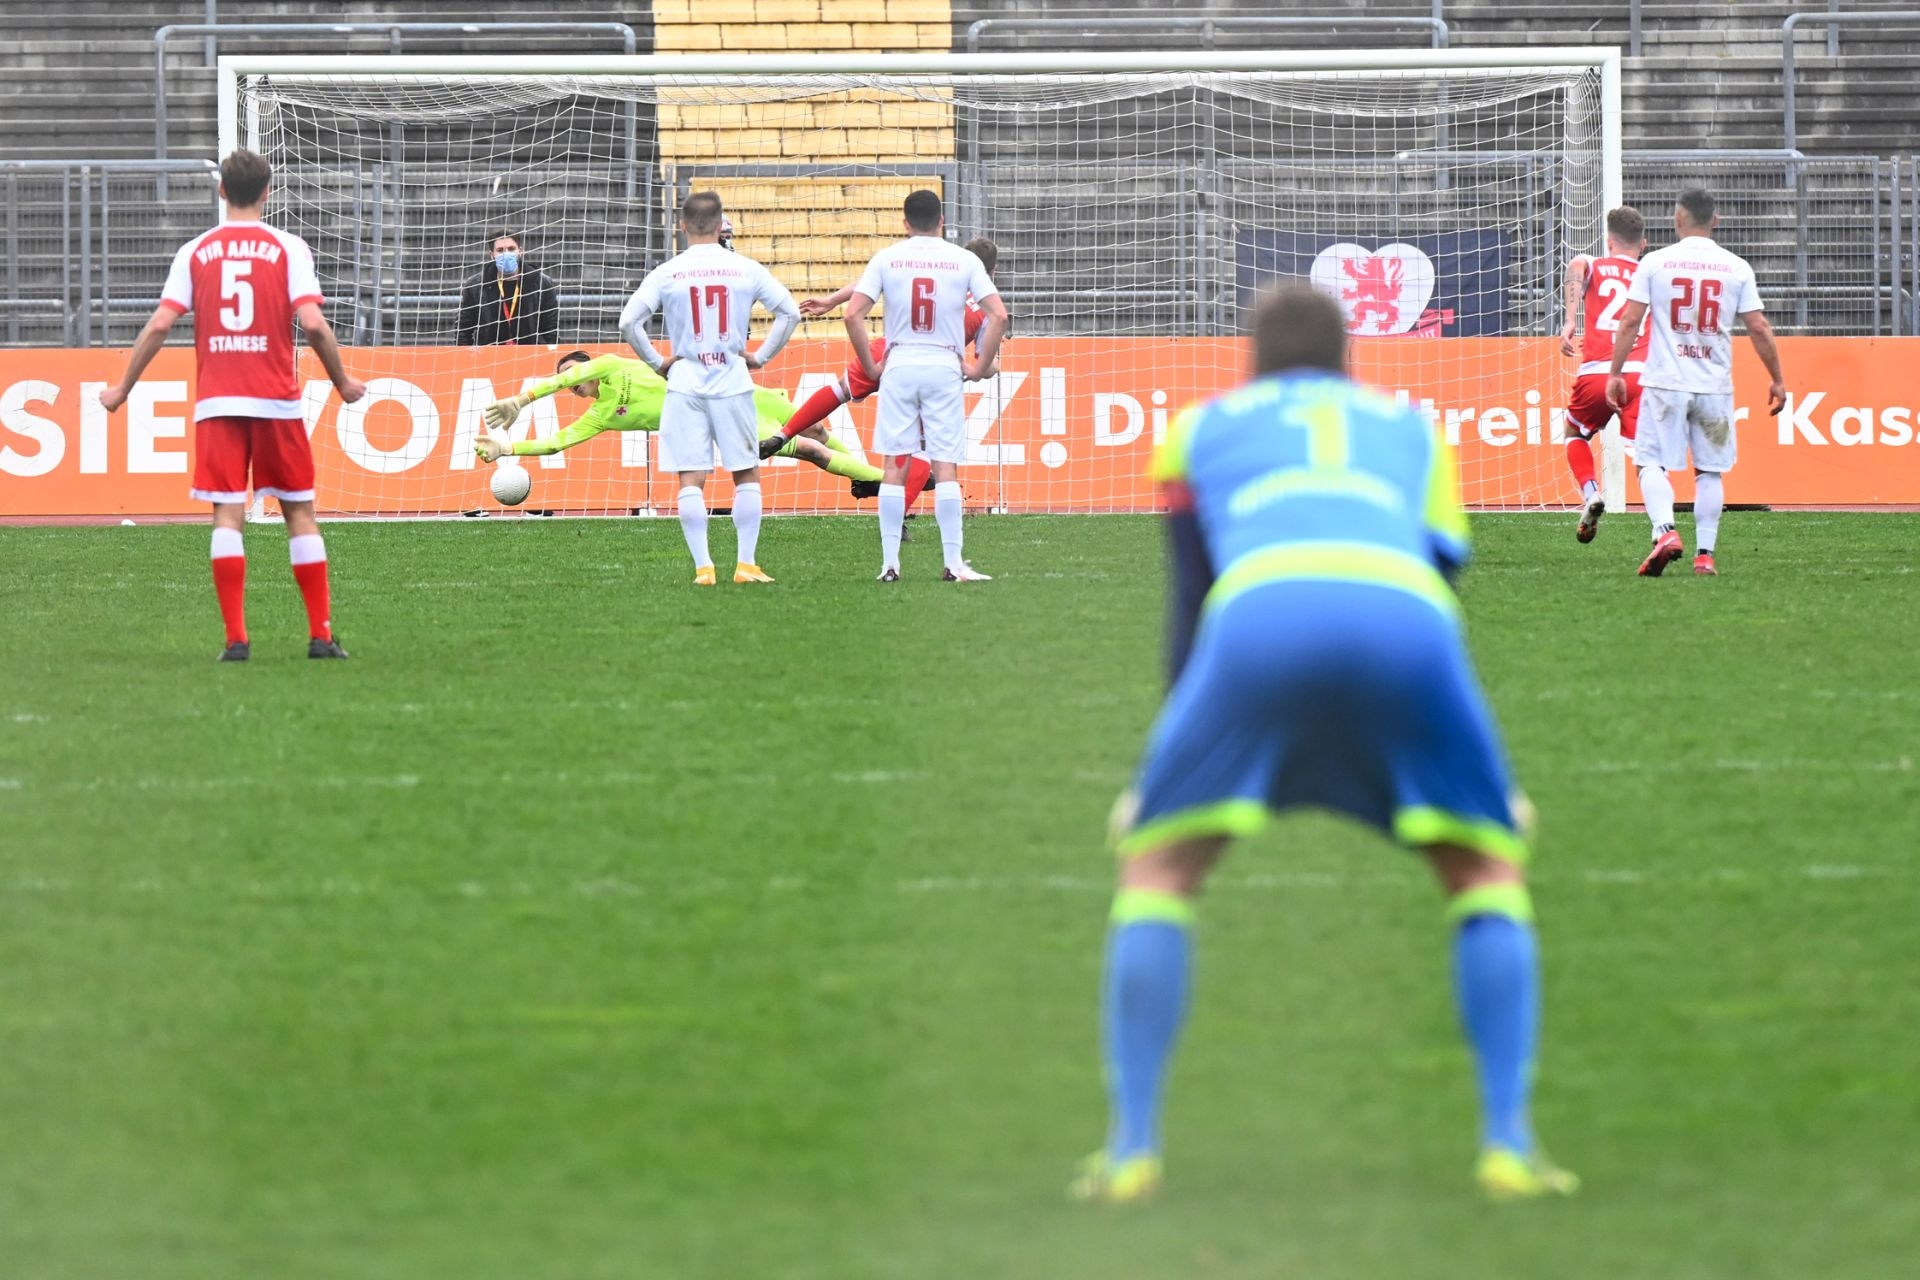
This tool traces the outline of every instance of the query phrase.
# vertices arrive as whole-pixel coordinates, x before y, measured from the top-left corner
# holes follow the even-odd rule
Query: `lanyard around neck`
[[[521,298],[522,282],[521,278],[516,274],[516,286],[511,300],[507,300],[503,277],[496,276],[496,286],[500,296],[503,318],[508,321],[512,320]]]

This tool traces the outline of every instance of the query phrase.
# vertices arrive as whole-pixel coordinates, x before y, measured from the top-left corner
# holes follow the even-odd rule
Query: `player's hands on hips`
[[[832,309],[826,297],[809,297],[799,301],[797,305],[801,315],[810,317],[824,315]]]
[[[490,403],[482,413],[487,426],[495,431],[504,430],[515,422],[523,406],[523,401],[519,396]]]
[[[977,359],[970,363],[963,359],[963,373],[967,380],[978,381],[996,377],[1000,370],[999,360],[997,354],[992,362],[984,366],[980,365]]]
[[[1575,325],[1570,321],[1562,328],[1560,346],[1562,355],[1566,357],[1574,357],[1579,353],[1574,341],[1575,333]]]
[[[1616,410],[1624,410],[1627,403],[1627,387],[1624,375],[1614,374],[1609,376],[1606,386],[1606,402]]]
[[[367,392],[367,385],[364,380],[349,375],[346,379],[344,384],[337,388],[344,404],[355,403],[363,398]]]
[[[743,356],[743,362],[750,371],[756,371],[764,367],[765,361],[761,360],[757,355],[749,353]]]
[[[128,391],[119,387],[111,387],[102,391],[100,395],[100,404],[109,413],[117,411],[128,399]]]
[[[1776,381],[1770,384],[1768,392],[1768,410],[1770,415],[1776,416],[1783,411],[1786,401],[1787,392],[1784,382]]]
[[[762,460],[770,459],[780,452],[789,442],[789,438],[782,434],[776,433],[759,441],[758,446],[758,457]]]
[[[490,430],[475,446],[475,452],[482,462],[493,462],[510,453],[512,448],[511,441],[504,435]]]

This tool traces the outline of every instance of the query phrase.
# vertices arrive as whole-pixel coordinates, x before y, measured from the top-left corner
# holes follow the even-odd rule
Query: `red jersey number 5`
[[[1675,334],[1695,332],[1718,333],[1720,326],[1720,298],[1723,282],[1716,278],[1679,277],[1673,280],[1674,295],[1670,303],[1670,327]]]
[[[716,312],[717,325],[714,330],[716,336],[725,336],[729,331],[728,299],[729,295],[727,288],[721,285],[707,285],[705,289],[705,309]],[[702,311],[702,290],[700,286],[690,286],[688,291],[692,315],[693,332],[696,337],[703,336]]]
[[[934,279],[926,277],[916,277],[911,282],[910,326],[914,333],[932,333],[935,329],[935,305],[936,283]]]

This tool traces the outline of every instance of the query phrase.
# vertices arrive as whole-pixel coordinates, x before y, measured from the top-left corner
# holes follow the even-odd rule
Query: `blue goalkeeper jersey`
[[[1302,371],[1264,377],[1179,416],[1155,457],[1154,477],[1191,501],[1216,579],[1206,601],[1209,610],[1254,586],[1282,579],[1374,583],[1420,596],[1452,616],[1459,608],[1446,576],[1465,562],[1470,549],[1454,450],[1424,417],[1373,390],[1330,372]]]

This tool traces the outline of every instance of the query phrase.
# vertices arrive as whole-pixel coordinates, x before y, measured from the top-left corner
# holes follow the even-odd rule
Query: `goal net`
[[[722,59],[223,58],[230,105],[223,141],[255,145],[276,167],[273,219],[313,245],[332,320],[371,395],[344,407],[304,356],[322,506],[346,514],[438,514],[497,509],[473,449],[485,405],[552,373],[556,356],[577,348],[625,353],[616,316],[645,272],[676,250],[676,208],[694,190],[719,192],[735,230],[734,248],[765,263],[800,298],[851,284],[871,253],[900,235],[901,199],[917,187],[942,194],[950,239],[995,241],[998,283],[1014,318],[998,377],[969,387],[969,456],[960,473],[970,507],[1009,511],[1126,512],[1154,509],[1145,462],[1173,414],[1245,377],[1244,322],[1257,291],[1276,280],[1302,279],[1340,299],[1361,376],[1421,406],[1460,446],[1469,503],[1519,509],[1571,503],[1558,441],[1572,363],[1559,354],[1560,279],[1569,254],[1596,249],[1618,178],[1617,65],[1611,50],[1527,50],[1524,65],[1493,65],[1494,53],[1228,54],[1155,65],[1137,55]],[[530,463],[534,510],[629,513],[672,508],[675,480],[657,470],[648,434],[621,430]],[[848,364],[839,312],[809,322],[758,382],[799,404]],[[853,510],[844,479],[781,459],[765,478],[770,510]],[[523,414],[516,435],[551,435],[587,407],[564,392]],[[840,408],[826,426],[851,455],[867,457],[873,402]],[[516,281],[487,270],[496,232],[515,236],[525,265]],[[475,308],[493,335],[521,307],[518,344],[476,345]],[[536,269],[553,289],[528,293]],[[525,308],[553,301],[532,326]]]

